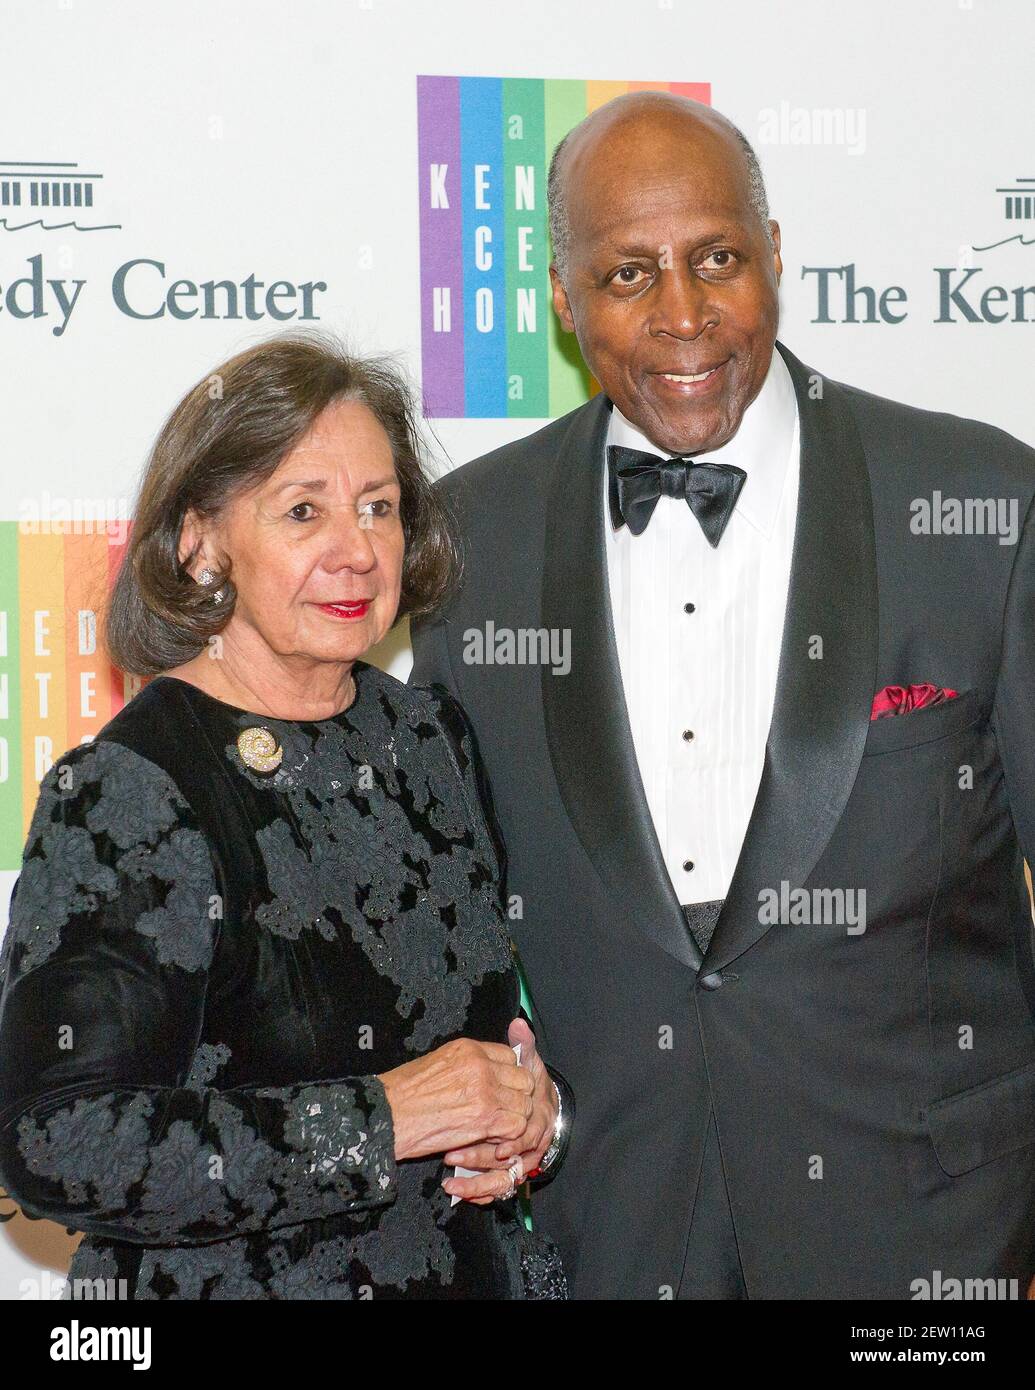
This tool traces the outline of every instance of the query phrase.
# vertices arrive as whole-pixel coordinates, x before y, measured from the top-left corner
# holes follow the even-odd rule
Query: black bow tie
[[[612,523],[616,528],[626,522],[632,534],[639,535],[646,527],[661,495],[685,499],[712,547],[717,546],[735,506],[741,488],[747,476],[744,470],[734,465],[698,462],[680,457],[667,460],[653,454],[613,445],[608,447],[609,497]]]

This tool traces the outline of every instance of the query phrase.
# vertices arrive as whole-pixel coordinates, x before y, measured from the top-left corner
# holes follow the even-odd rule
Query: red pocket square
[[[871,722],[876,719],[889,716],[904,714],[945,702],[957,696],[957,691],[941,687],[926,682],[907,686],[887,686],[874,697],[871,709]]]

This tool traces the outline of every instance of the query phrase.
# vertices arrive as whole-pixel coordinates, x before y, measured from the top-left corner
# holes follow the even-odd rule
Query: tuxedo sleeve
[[[455,698],[459,696],[446,643],[445,617],[435,616],[411,624],[411,643],[413,654],[413,665],[408,683],[414,686],[443,685]]]
[[[1035,505],[1034,501],[1025,519],[1009,583],[1004,617],[1001,659],[992,717],[992,726],[998,743],[1013,822],[1023,854],[1029,865],[1035,867]]]

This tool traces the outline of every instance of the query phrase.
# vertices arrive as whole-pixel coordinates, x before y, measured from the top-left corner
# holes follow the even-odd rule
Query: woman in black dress
[[[427,611],[453,578],[448,522],[422,468],[407,394],[390,367],[348,357],[331,340],[288,334],[237,356],[192,390],[169,419],[153,450],[108,624],[109,648],[122,667],[156,676],[94,739],[59,757],[41,785],[0,965],[0,1178],[25,1210],[83,1231],[69,1282],[103,1279],[128,1298],[513,1298],[564,1295],[551,1247],[528,1237],[513,1191],[527,1174],[555,1175],[574,1101],[562,1078],[546,1070],[519,1005],[519,980],[507,933],[503,854],[473,736],[462,709],[443,687],[409,688],[361,659],[403,613]]]

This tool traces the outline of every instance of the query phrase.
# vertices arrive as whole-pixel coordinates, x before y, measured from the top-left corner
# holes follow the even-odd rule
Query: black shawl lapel
[[[718,971],[756,943],[770,927],[759,922],[761,892],[787,883],[790,891],[804,885],[827,844],[854,784],[867,734],[877,658],[877,596],[873,514],[865,459],[844,389],[813,372],[778,343],[794,381],[800,419],[801,457],[796,532],[774,710],[759,789],[733,879],[704,961],[704,971]],[[822,658],[810,659],[810,641],[822,637]]]
[[[701,959],[671,883],[644,794],[629,724],[612,622],[603,527],[604,452],[611,405],[602,392],[575,413],[558,454],[547,501],[541,623],[548,630],[570,631],[571,668],[566,675],[554,675],[550,666],[542,666],[542,694],[546,732],[558,785],[569,817],[593,865],[618,906],[620,916],[680,961],[696,969]]]

